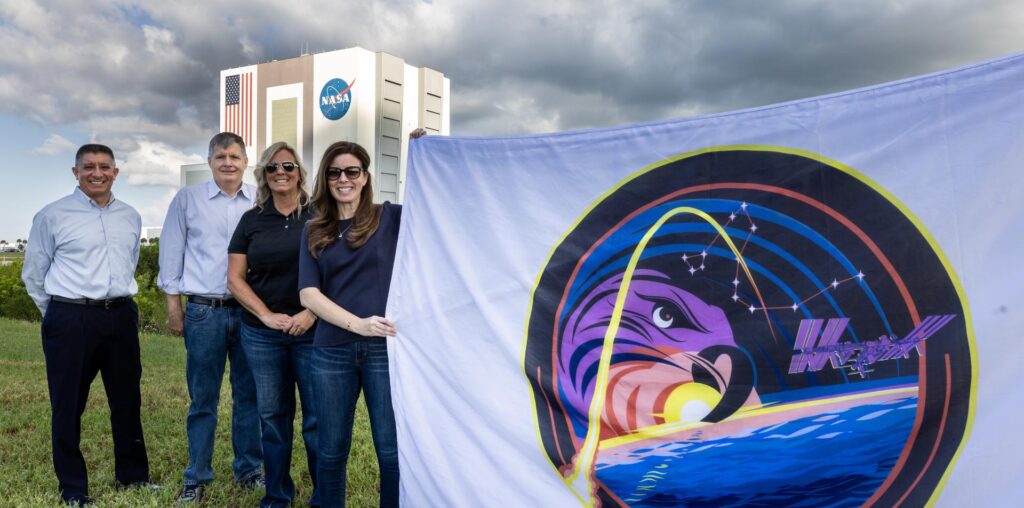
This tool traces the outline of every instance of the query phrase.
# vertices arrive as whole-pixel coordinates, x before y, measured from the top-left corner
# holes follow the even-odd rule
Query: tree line
[[[163,294],[157,287],[157,276],[159,272],[158,258],[159,250],[158,242],[154,240],[150,243],[141,245],[139,260],[135,275],[139,290],[135,298],[139,308],[139,327],[142,332],[167,333],[166,322],[166,309],[163,299]],[[35,321],[41,321],[41,315],[29,296],[21,279],[23,260],[19,258],[8,264],[0,267],[0,316],[16,319]]]
[[[27,244],[27,240],[22,239],[18,238],[14,244],[11,244],[5,240],[0,240],[0,252],[24,252],[25,248]]]

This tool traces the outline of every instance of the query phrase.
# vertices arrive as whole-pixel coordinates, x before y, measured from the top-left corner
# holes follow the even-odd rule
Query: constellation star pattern
[[[830,289],[834,292],[845,283],[855,280],[862,281],[866,275],[859,269],[857,274],[843,279],[833,278],[831,283],[827,284],[818,291],[800,300],[789,305],[768,305],[763,302],[758,306],[741,298],[739,294],[739,289],[741,282],[738,277],[740,273],[740,262],[737,258],[733,283],[733,293],[730,299],[748,310],[752,315],[758,311],[781,310],[791,310],[795,312],[804,304],[824,294]],[[723,226],[723,229],[727,228],[739,219],[745,218],[747,223],[746,229],[747,233],[739,249],[740,254],[743,254],[752,236],[756,233],[758,226],[748,212],[748,203],[744,201],[736,210],[729,214],[728,219]],[[708,251],[721,240],[721,233],[716,233],[716,235],[700,253],[684,253],[680,258],[688,267],[687,271],[693,276],[699,271],[704,271],[706,267]],[[695,264],[696,258],[700,259],[699,265]]]

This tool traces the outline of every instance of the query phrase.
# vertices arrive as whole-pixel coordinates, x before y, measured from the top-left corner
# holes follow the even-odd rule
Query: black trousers
[[[85,409],[91,384],[98,372],[102,377],[110,410],[114,448],[116,481],[125,485],[149,480],[148,462],[140,416],[141,399],[140,384],[142,372],[138,334],[138,310],[134,301],[110,309],[54,301],[49,304],[42,325],[42,339],[51,407],[51,428],[53,461],[62,497],[66,501],[83,500],[88,497],[87,469],[80,449],[81,417]]]

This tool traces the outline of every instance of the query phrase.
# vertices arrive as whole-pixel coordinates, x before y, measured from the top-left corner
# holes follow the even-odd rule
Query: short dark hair
[[[243,138],[236,134],[231,132],[221,132],[210,139],[208,153],[208,157],[213,157],[215,147],[228,148],[234,144],[238,144],[241,148],[244,155],[245,153],[245,142]]]
[[[75,166],[78,167],[83,156],[88,153],[96,153],[109,155],[113,164],[115,158],[112,149],[105,145],[90,143],[81,146],[76,153],[75,158]]]

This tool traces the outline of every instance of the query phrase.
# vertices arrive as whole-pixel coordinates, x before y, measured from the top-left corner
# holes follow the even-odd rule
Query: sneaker
[[[255,490],[261,488],[265,488],[266,484],[264,475],[259,471],[257,471],[236,482],[242,487],[247,490]]]
[[[197,484],[193,485],[185,485],[176,500],[176,503],[182,504],[187,503],[199,503],[203,501],[205,487],[201,484]]]
[[[136,489],[141,490],[156,491],[162,489],[161,485],[149,482],[150,481],[139,481],[126,484],[121,483],[117,481],[116,488],[121,489]]]

